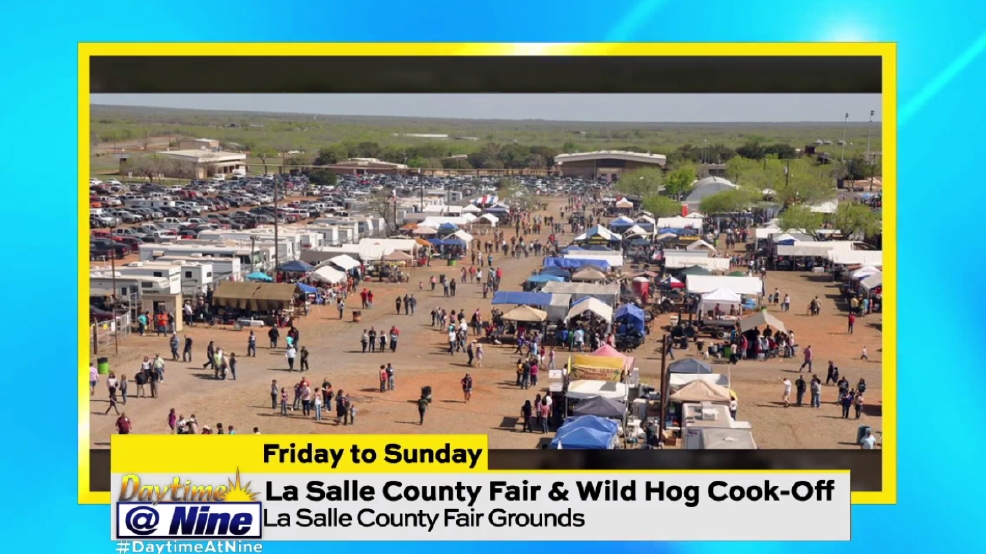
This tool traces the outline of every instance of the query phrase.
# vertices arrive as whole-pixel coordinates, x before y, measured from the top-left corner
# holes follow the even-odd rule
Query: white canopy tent
[[[615,304],[619,296],[620,290],[619,284],[613,283],[608,284],[590,283],[554,282],[547,282],[540,291],[555,294],[568,294],[574,302],[587,297],[595,298],[609,305]]]
[[[828,258],[832,263],[840,265],[862,265],[883,266],[883,255],[882,251],[851,250],[852,251],[833,250],[828,253]]]
[[[781,234],[782,230],[778,227],[774,226],[765,227],[754,229],[754,234],[756,239],[761,240],[769,239],[772,235]]]
[[[879,269],[870,265],[868,265],[855,270],[851,274],[852,279],[863,279],[869,276],[874,274],[881,273]]]
[[[467,222],[467,224],[470,224],[474,222],[478,219],[476,215],[472,213],[463,213],[459,216]]]
[[[519,306],[500,316],[505,320],[524,322],[542,322],[546,320],[549,315],[544,311],[533,308],[529,306]]]
[[[309,275],[310,277],[319,281],[331,284],[338,284],[346,281],[347,277],[345,273],[329,266],[324,266],[317,269]]]
[[[634,225],[627,230],[627,231],[623,233],[624,237],[639,236],[646,236],[650,234],[644,229],[638,225]]]
[[[584,380],[573,380],[569,384],[566,396],[573,399],[582,400],[594,397],[601,397],[613,400],[621,401],[625,403],[628,395],[628,388],[626,384],[612,381]]]
[[[573,273],[571,280],[575,282],[605,282],[607,279],[605,273],[591,266],[589,267],[585,267]]]
[[[600,236],[609,241],[618,241],[622,238],[617,234],[601,226],[597,226],[593,228],[593,236]],[[586,241],[590,236],[587,231],[573,239],[575,242]]]
[[[571,294],[552,294],[549,305],[544,307],[548,315],[548,321],[563,321],[566,316],[571,303]]]
[[[473,243],[474,237],[468,233],[462,230],[459,230],[454,233],[451,236],[458,238],[466,242],[467,245]]]
[[[724,288],[720,288],[708,293],[703,294],[698,306],[698,313],[703,313],[714,310],[717,304],[722,312],[727,313],[730,306],[740,307],[742,304],[742,296],[734,292]]]
[[[482,212],[482,209],[472,204],[462,207],[461,213],[467,213],[478,214]]]
[[[500,218],[492,214],[487,213],[480,216],[477,221],[481,220],[487,222],[491,225],[496,226]]]
[[[714,246],[704,240],[700,239],[693,242],[686,247],[686,250],[691,251],[699,250],[704,249],[708,251],[715,252],[716,250]]]
[[[759,295],[763,294],[763,281],[758,277],[711,276],[701,275],[686,275],[686,288],[689,293],[698,294],[704,294],[722,288],[733,292],[740,295]]]
[[[641,223],[648,223],[652,225],[656,225],[656,219],[651,216],[646,214],[647,213],[642,213],[636,217],[636,222]]]
[[[437,229],[427,226],[422,225],[417,227],[412,231],[412,235],[418,236],[422,236],[435,235],[438,233]]]
[[[337,256],[328,260],[330,264],[336,266],[344,271],[348,271],[360,266],[360,262],[348,255],[345,254]]]
[[[448,223],[459,226],[469,224],[471,220],[466,217],[466,215],[449,217],[450,216],[430,216],[421,221],[419,225],[422,226],[438,229],[441,225]]]
[[[702,220],[693,218],[683,217],[670,217],[668,218],[658,218],[656,226],[659,229],[669,228],[674,229],[700,229],[702,225]]]
[[[620,208],[633,208],[633,203],[629,200],[625,198],[623,198],[615,203],[615,207]]]
[[[708,250],[667,249],[666,249],[663,252],[664,258],[669,258],[674,256],[695,257],[700,257],[705,258],[709,257],[710,253]]]
[[[612,322],[613,311],[612,307],[595,298],[586,298],[575,303],[569,310],[564,320],[567,321],[586,312],[591,312],[608,322]]]
[[[860,286],[865,290],[869,291],[875,288],[882,286],[883,274],[882,272],[877,272],[870,275],[866,277],[860,282]]]
[[[730,264],[730,258],[720,258],[692,256],[672,256],[666,258],[664,267],[674,269],[685,268],[697,265],[713,272],[724,272],[728,271]]]
[[[729,386],[729,380],[726,375],[716,374],[686,374],[668,373],[669,394],[672,394],[694,381],[699,380],[703,380],[715,385],[728,388]]]

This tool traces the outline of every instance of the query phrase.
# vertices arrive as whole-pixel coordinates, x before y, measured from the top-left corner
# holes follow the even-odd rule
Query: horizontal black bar
[[[851,490],[856,491],[882,491],[882,450],[664,450],[490,450],[488,466],[491,470],[732,470],[851,470]],[[93,448],[90,452],[90,491],[110,491],[110,450]]]
[[[882,89],[882,60],[879,56],[861,57],[606,57],[566,56],[319,57],[176,57],[101,56],[90,59],[90,93],[541,93],[880,93]]]

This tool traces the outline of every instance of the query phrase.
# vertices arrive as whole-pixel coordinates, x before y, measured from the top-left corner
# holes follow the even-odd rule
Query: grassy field
[[[657,123],[653,122],[599,123],[528,120],[519,121],[497,120],[419,119],[410,118],[337,116],[184,110],[156,108],[93,106],[91,112],[92,139],[96,146],[125,142],[137,145],[148,137],[205,137],[239,145],[247,150],[263,147],[282,151],[300,150],[312,155],[320,149],[335,144],[377,143],[382,147],[407,147],[439,142],[452,155],[473,153],[488,143],[538,145],[569,151],[620,149],[668,154],[685,145],[701,148],[707,143],[735,148],[753,140],[766,144],[785,143],[799,149],[820,139],[834,142],[818,148],[839,157],[843,148],[835,143],[843,137],[842,123]],[[868,126],[864,123],[848,125],[846,156],[866,151]],[[882,149],[879,123],[872,125],[871,151],[878,152]],[[406,137],[407,133],[449,135],[450,139],[430,139]]]

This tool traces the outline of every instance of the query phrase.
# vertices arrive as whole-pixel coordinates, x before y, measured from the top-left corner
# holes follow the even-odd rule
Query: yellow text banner
[[[114,474],[135,473],[227,473],[238,470],[247,473],[310,473],[330,471],[344,473],[440,473],[485,472],[488,468],[488,436],[482,435],[243,435],[113,435],[111,442],[111,469]]]

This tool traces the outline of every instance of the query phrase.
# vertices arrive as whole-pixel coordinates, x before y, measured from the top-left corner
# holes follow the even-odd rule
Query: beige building
[[[178,143],[178,148],[181,150],[216,150],[220,148],[220,141],[214,139],[198,138],[192,139],[180,139]]]
[[[555,157],[554,161],[563,176],[571,177],[596,178],[604,178],[610,180],[622,173],[646,167],[664,168],[666,164],[666,156],[657,154],[620,151],[598,151],[593,152],[562,154]]]
[[[231,152],[217,152],[205,150],[178,150],[161,152],[158,155],[184,161],[195,166],[195,179],[203,179],[218,175],[246,174],[246,154]]]
[[[363,174],[397,174],[407,172],[408,166],[404,164],[388,162],[374,158],[351,158],[326,167],[332,172],[338,174],[350,174],[354,175]]]

